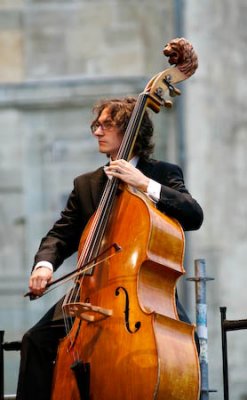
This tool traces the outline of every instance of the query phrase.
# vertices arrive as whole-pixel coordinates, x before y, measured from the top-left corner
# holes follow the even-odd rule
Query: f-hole
[[[134,326],[135,326],[135,329],[131,330],[130,328],[129,313],[129,296],[127,291],[124,287],[118,286],[120,287],[116,288],[115,293],[116,296],[119,296],[121,290],[125,295],[125,307],[124,311],[125,317],[125,325],[128,331],[128,332],[132,334],[137,332],[140,328],[141,326],[141,322],[139,321],[136,322]]]

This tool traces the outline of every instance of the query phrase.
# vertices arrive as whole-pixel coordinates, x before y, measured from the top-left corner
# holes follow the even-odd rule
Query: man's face
[[[102,112],[99,117],[95,128],[93,132],[94,135],[98,140],[99,151],[110,156],[113,160],[116,159],[117,154],[123,138],[123,134],[120,132],[119,128],[116,127],[114,122],[111,117],[107,108],[105,108]]]

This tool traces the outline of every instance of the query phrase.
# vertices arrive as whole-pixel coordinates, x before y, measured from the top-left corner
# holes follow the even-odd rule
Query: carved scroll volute
[[[180,90],[175,87],[174,84],[188,79],[196,70],[198,66],[198,59],[193,47],[189,41],[184,38],[176,38],[166,44],[163,50],[163,54],[167,57],[170,64],[175,66],[167,69],[154,76],[148,83],[145,89],[145,91],[150,97],[148,106],[156,112],[159,112],[161,106],[170,107],[172,106],[172,102],[164,98],[165,92],[169,92],[170,97],[174,97],[181,94]]]

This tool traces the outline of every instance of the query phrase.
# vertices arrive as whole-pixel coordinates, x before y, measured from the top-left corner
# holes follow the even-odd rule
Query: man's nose
[[[100,125],[99,125],[94,132],[95,137],[96,136],[100,136],[104,135],[104,131]]]

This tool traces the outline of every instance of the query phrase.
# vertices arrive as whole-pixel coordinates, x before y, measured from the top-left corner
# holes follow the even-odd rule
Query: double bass
[[[60,341],[54,370],[51,400],[195,400],[199,398],[200,386],[199,362],[194,339],[194,326],[179,320],[176,309],[175,294],[177,279],[186,272],[183,267],[184,245],[184,234],[181,226],[177,221],[161,213],[146,195],[114,178],[107,182],[97,209],[82,234],[78,251],[78,273],[73,287],[64,298],[63,309],[66,324],[67,336]],[[129,161],[146,107],[158,114],[162,106],[170,107],[172,103],[164,98],[167,91],[172,98],[181,92],[173,85],[190,77],[197,68],[197,57],[191,44],[184,37],[172,41],[166,45],[163,51],[173,66],[155,75],[148,83],[143,93],[139,95],[117,157]]]

